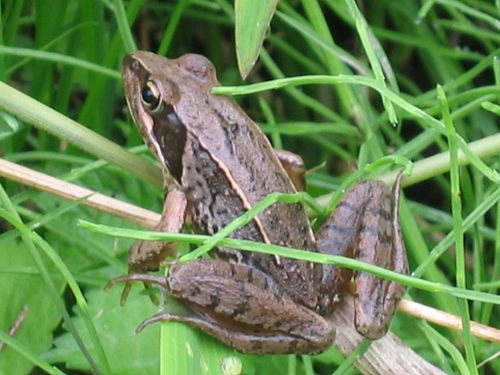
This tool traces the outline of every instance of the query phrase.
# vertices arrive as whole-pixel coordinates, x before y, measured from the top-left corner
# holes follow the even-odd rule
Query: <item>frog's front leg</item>
[[[305,175],[305,168],[303,160],[300,156],[296,154],[286,150],[282,150],[274,149],[274,152],[284,169],[286,173],[291,180],[293,184],[297,191],[305,191],[306,186]]]
[[[143,273],[147,271],[157,270],[160,264],[176,244],[172,242],[152,241],[139,240],[135,242],[129,251],[128,258],[129,274],[136,273]],[[186,196],[180,189],[173,187],[168,193],[164,201],[162,216],[159,223],[155,226],[154,231],[175,233],[180,232],[184,223],[187,204]],[[120,304],[124,305],[127,297],[130,290],[131,284],[127,282],[122,293]]]
[[[347,192],[335,211],[319,230],[317,237],[319,251],[331,254],[347,256],[404,274],[408,272],[407,260],[399,224],[399,196],[401,175],[399,175],[392,191],[381,181],[362,181]],[[404,286],[394,282],[380,279],[368,273],[360,272],[355,275],[355,326],[359,333],[368,338],[377,339],[386,333],[396,307],[404,291]],[[350,280],[352,273],[341,268],[325,266],[321,293],[322,300],[320,306],[324,313],[331,311],[338,296],[328,291],[342,289],[342,284]]]
[[[145,325],[159,321],[175,321],[187,323],[200,329],[244,353],[317,353],[331,346],[334,336],[334,330],[324,318],[315,312],[295,302],[270,278],[254,267],[242,264],[234,264],[218,259],[210,259],[177,264],[172,267],[167,278],[148,275],[132,275],[121,277],[115,281],[144,281],[157,283],[165,294],[170,294],[182,301],[193,312],[188,315],[177,315],[167,312],[162,312],[148,319],[138,327],[139,332]]]

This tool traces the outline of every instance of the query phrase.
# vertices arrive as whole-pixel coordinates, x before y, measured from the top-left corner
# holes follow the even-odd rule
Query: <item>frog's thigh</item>
[[[294,153],[288,151],[275,149],[274,152],[277,157],[284,168],[287,174],[292,181],[297,191],[304,191],[306,186],[305,177],[305,169],[303,159],[298,155]]]
[[[156,320],[174,320],[189,323],[216,337],[223,342],[247,353],[315,353],[326,349],[333,342],[334,330],[325,319],[313,311],[296,303],[281,290],[271,279],[255,268],[244,265],[234,265],[222,260],[214,259],[210,260],[200,260],[186,264],[179,264],[173,267],[168,278],[168,290],[194,311],[195,315],[190,317],[165,314]]]

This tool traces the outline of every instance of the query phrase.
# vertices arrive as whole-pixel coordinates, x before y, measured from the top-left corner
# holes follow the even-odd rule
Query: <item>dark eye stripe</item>
[[[158,111],[157,111],[152,114],[154,126],[153,129],[153,134],[161,149],[162,155],[165,161],[169,173],[180,182],[182,175],[182,158],[186,141],[186,128],[177,115],[171,106],[165,105]]]

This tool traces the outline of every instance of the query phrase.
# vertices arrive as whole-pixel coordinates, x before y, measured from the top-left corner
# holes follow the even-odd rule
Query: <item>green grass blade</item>
[[[278,3],[278,0],[235,0],[235,40],[238,65],[241,76],[244,78],[248,75],[258,57],[263,42]]]
[[[460,182],[458,160],[458,149],[455,130],[452,122],[446,97],[442,87],[438,86],[437,91],[443,114],[443,120],[447,129],[448,141],[450,148],[450,170],[452,209],[455,236],[454,240],[456,252],[456,272],[457,286],[461,288],[466,288],[465,255],[464,247],[462,209]],[[467,363],[471,374],[478,374],[470,330],[470,314],[467,302],[462,300],[459,303],[460,314],[462,319],[463,333],[463,337],[465,345]]]

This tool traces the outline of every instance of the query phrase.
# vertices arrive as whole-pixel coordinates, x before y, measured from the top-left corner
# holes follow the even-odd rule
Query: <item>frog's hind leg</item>
[[[241,264],[233,264],[221,259],[205,259],[186,263],[176,263],[171,269],[166,281],[166,291],[191,310],[188,314],[174,314],[165,310],[142,323],[139,330],[151,323],[163,320],[185,322],[200,329],[242,352],[251,353],[316,353],[324,350],[332,345],[335,330],[328,321],[314,311],[297,303],[283,291],[281,287],[269,276],[252,266]]]
[[[398,204],[400,185],[399,175],[392,192],[381,181],[364,181],[349,190],[333,215],[320,229],[318,236],[318,247],[320,251],[331,254],[349,256],[371,264],[405,274],[407,273],[407,260],[399,225]],[[355,325],[357,330],[366,337],[373,339],[379,338],[385,334],[395,311],[396,306],[404,291],[404,286],[391,281],[380,279],[366,272],[356,272],[355,277]],[[322,286],[323,290],[321,294],[326,296],[321,306],[327,311],[331,311],[335,300],[327,294],[328,289],[337,288],[350,279],[351,272],[335,267],[325,267]]]
[[[400,178],[397,179],[392,196],[386,189],[377,190],[375,194],[380,194],[380,206],[370,199],[366,208],[366,218],[359,236],[357,255],[359,260],[404,274],[408,273],[408,267],[405,249],[399,225],[398,203]],[[355,325],[358,331],[368,337],[375,339],[385,335],[398,303],[404,292],[404,286],[398,283],[378,278],[369,273],[359,272],[356,277]],[[371,230],[376,227],[380,228],[377,234]]]

